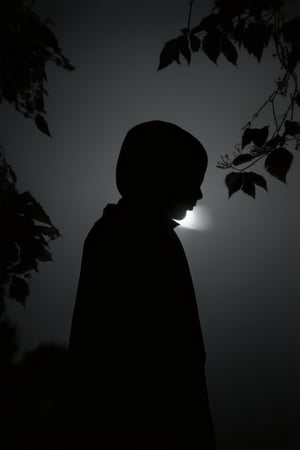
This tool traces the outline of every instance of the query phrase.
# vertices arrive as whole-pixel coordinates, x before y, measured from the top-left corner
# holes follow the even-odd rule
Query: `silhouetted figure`
[[[83,448],[147,450],[182,449],[215,449],[214,433],[208,402],[204,369],[205,353],[192,280],[183,248],[174,230],[177,224],[173,219],[182,219],[202,196],[200,188],[207,166],[207,155],[199,141],[181,128],[167,122],[153,121],[138,125],[129,131],[123,143],[117,164],[116,179],[121,198],[117,205],[107,204],[102,216],[95,224],[85,240],[80,277],[72,324],[69,348],[73,386],[72,398],[73,422],[72,431]]]

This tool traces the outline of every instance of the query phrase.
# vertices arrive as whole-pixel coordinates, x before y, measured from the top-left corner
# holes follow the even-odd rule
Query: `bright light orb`
[[[192,210],[188,210],[186,215],[184,219],[175,221],[179,223],[180,227],[201,231],[208,229],[211,225],[211,219],[208,210],[205,206],[201,205],[197,205]]]

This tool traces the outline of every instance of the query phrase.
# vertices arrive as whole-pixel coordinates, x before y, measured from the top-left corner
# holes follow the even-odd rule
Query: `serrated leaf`
[[[249,54],[253,54],[257,59],[260,62],[264,49],[268,44],[272,33],[273,27],[269,25],[269,26],[263,23],[250,23],[244,31],[243,35],[242,42],[245,48]]]
[[[37,255],[37,259],[40,261],[45,262],[49,261],[53,261],[53,260],[52,256],[50,252],[47,248],[46,246],[41,246],[39,249],[39,254]]]
[[[225,183],[228,189],[228,192],[229,198],[236,192],[240,190],[243,184],[244,178],[243,174],[242,172],[236,173],[238,172],[231,172],[231,173],[227,175],[225,179]]]
[[[300,122],[299,122],[287,120],[285,122],[285,128],[284,135],[295,136],[300,134]]]
[[[17,199],[19,212],[28,214],[28,216],[37,221],[45,223],[52,226],[51,220],[44,210],[40,203],[35,199],[29,191],[19,194]]]
[[[289,170],[291,166],[293,159],[293,155],[285,148],[281,147],[274,150],[266,157],[265,164],[265,169],[273,176],[286,184],[286,177]]]
[[[255,184],[252,178],[249,173],[244,173],[244,177],[243,184],[241,188],[242,191],[248,195],[254,198],[255,198],[256,189],[255,188]]]
[[[51,137],[51,135],[49,131],[48,125],[45,119],[41,114],[37,114],[35,117],[35,123],[38,129],[50,137]]]
[[[189,65],[191,61],[191,51],[189,47],[189,40],[187,35],[186,35],[178,38],[180,52],[186,60],[188,64]]]
[[[222,40],[221,49],[222,52],[229,62],[230,62],[234,65],[236,65],[238,55],[237,51],[235,47],[232,43],[227,37],[223,36]]]
[[[201,46],[201,41],[198,37],[193,34],[191,34],[190,37],[190,44],[192,52],[198,52]]]
[[[251,161],[256,157],[248,153],[246,154],[241,154],[236,157],[233,161],[232,164],[236,166]]]
[[[204,52],[208,57],[208,58],[216,64],[216,63],[221,51],[221,34],[217,29],[216,31],[208,33],[206,35],[203,40],[202,48]]]
[[[27,282],[22,278],[18,276],[13,276],[9,288],[9,297],[14,299],[24,305],[25,305],[26,298],[29,294],[29,286]]]
[[[248,174],[251,178],[255,184],[261,187],[267,191],[267,185],[266,181],[264,177],[258,174],[253,172],[249,172]]]
[[[180,64],[179,56],[180,52],[180,47],[178,38],[169,41],[165,44],[161,52],[160,57],[160,62],[157,70],[159,71],[168,66],[175,61],[179,64]]]
[[[37,237],[30,239],[30,252],[33,257],[37,260],[46,262],[47,261],[52,261],[52,257],[50,252],[47,247],[49,245],[43,240],[45,239],[35,238]]]
[[[59,238],[61,235],[59,231],[56,227],[52,226],[46,226],[38,225],[34,225],[34,231],[35,235],[41,235],[48,236],[46,237],[50,240],[53,240]]]

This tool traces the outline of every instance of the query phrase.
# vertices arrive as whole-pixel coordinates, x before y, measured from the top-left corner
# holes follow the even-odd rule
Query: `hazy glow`
[[[191,211],[188,210],[186,215],[184,219],[179,221],[178,219],[177,221],[180,225],[182,227],[190,229],[199,230],[199,231],[208,229],[211,225],[211,218],[208,210],[205,206],[201,205],[198,205]]]

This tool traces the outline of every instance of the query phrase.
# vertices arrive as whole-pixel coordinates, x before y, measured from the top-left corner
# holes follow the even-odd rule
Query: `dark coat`
[[[105,449],[125,448],[136,449],[214,449],[214,434],[208,403],[204,370],[205,352],[193,286],[186,258],[181,244],[173,229],[176,222],[154,218],[122,200],[116,205],[107,205],[102,217],[95,224],[85,240],[78,289],[71,330],[69,349],[71,365],[73,422],[75,434],[80,430],[84,443],[90,436],[90,442],[102,444]]]

